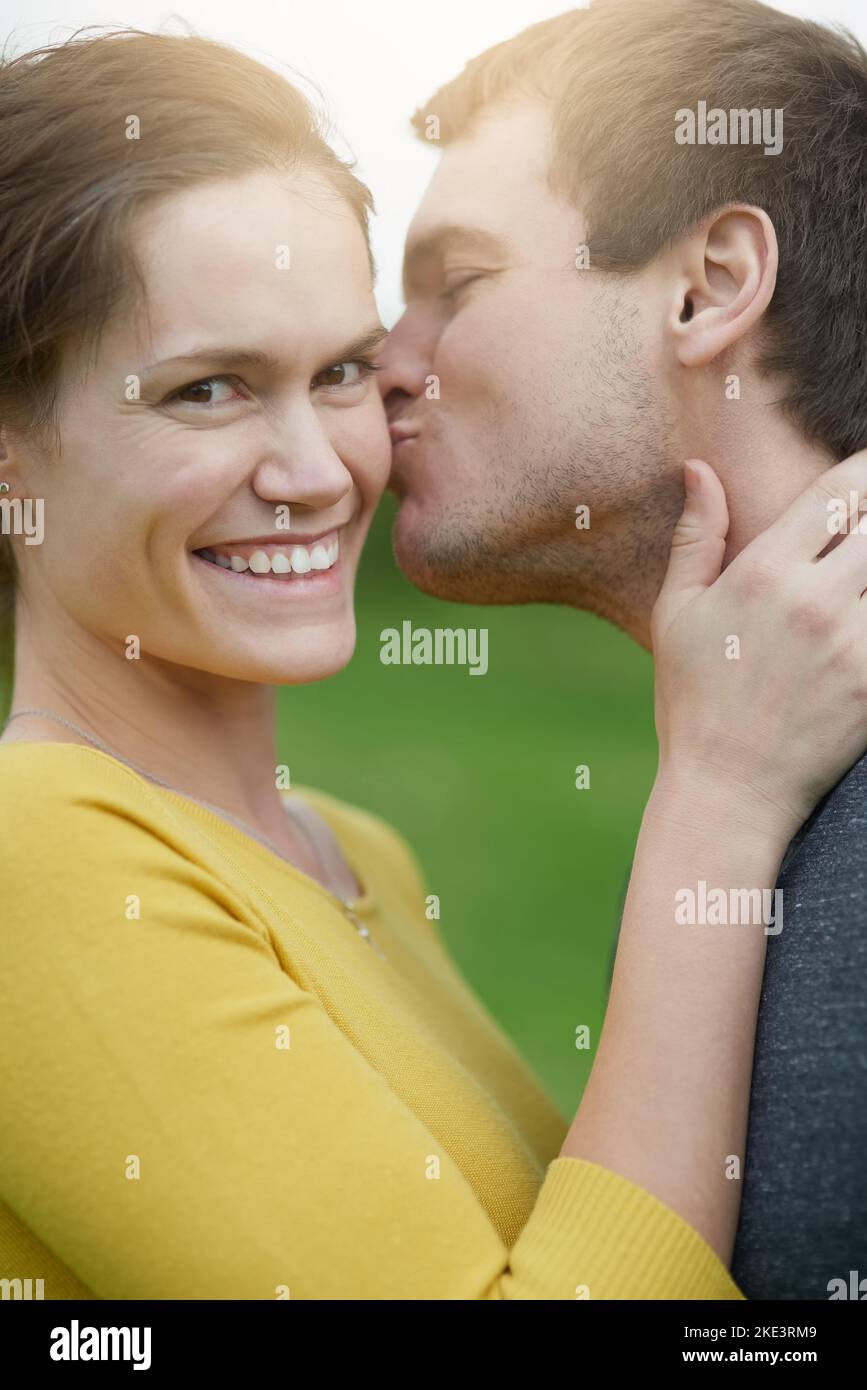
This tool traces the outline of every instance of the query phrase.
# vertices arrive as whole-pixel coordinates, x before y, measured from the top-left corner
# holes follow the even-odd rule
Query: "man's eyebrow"
[[[442,226],[411,242],[405,254],[403,270],[403,282],[405,298],[418,279],[425,265],[442,261],[447,252],[464,251],[501,256],[510,249],[510,243],[506,237],[481,229],[456,224]]]
[[[254,349],[214,344],[193,349],[188,352],[150,363],[142,369],[143,373],[176,365],[187,364],[191,365],[201,364],[224,368],[236,366],[257,367],[276,372],[285,364],[272,353]],[[381,344],[388,335],[388,330],[380,323],[373,326],[359,337],[344,345],[328,358],[328,362],[335,364],[365,356]]]

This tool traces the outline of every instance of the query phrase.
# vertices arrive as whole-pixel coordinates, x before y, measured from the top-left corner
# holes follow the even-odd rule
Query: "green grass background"
[[[395,503],[385,498],[366,547],[357,589],[358,641],[355,658],[339,676],[309,686],[286,688],[280,695],[280,758],[290,765],[292,783],[318,787],[383,816],[410,841],[431,892],[441,897],[441,932],[460,970],[521,1051],[567,1118],[575,1111],[588,1075],[604,1009],[613,945],[640,815],[655,771],[651,665],[649,656],[615,629],[590,615],[548,606],[505,608],[445,604],[421,594],[401,575],[393,560],[390,535]],[[381,630],[409,619],[415,627],[488,627],[488,674],[474,678],[466,667],[386,666],[379,661]],[[590,765],[590,790],[575,790],[576,765]],[[590,1027],[591,1050],[575,1048],[576,1027]],[[8,682],[0,680],[0,709],[8,709]]]

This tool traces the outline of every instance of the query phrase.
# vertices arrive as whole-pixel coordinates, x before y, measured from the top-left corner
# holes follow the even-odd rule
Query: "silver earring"
[[[7,493],[11,491],[11,487],[9,483],[3,480],[0,484],[0,493]]]

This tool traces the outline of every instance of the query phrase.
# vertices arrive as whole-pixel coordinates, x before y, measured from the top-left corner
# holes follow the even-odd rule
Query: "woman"
[[[450,963],[424,908],[424,888],[404,842],[376,819],[322,795],[285,796],[275,744],[273,686],[318,680],[343,668],[354,650],[353,583],[362,544],[389,469],[388,437],[373,374],[379,340],[366,235],[369,195],[325,145],[300,94],[254,61],[201,40],[127,33],[78,40],[0,69],[3,319],[0,365],[3,500],[44,499],[44,543],[14,533],[2,540],[15,600],[15,686],[0,756],[4,920],[0,941],[0,1247],[3,1278],[44,1277],[45,1298],[741,1298],[726,1269],[736,1226],[739,1184],[726,1176],[742,1148],[766,928],[675,928],[675,893],[694,882],[772,889],[787,841],[821,795],[867,745],[862,604],[867,567],[856,539],[824,558],[826,492],[812,490],[717,579],[726,521],[720,484],[706,465],[688,467],[685,515],[655,620],[661,762],[639,840],[604,1033],[585,1095],[570,1129]],[[721,680],[720,643],[734,630],[746,649],[773,631],[778,660]],[[840,498],[866,482],[867,464],[857,456],[822,480]],[[792,668],[823,690],[822,709],[805,708],[791,690]],[[748,721],[763,759],[742,756],[729,734]]]

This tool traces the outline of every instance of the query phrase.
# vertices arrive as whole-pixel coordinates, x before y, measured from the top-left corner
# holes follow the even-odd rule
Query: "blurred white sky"
[[[202,35],[233,44],[261,60],[292,69],[317,85],[324,95],[326,110],[346,143],[338,149],[355,154],[358,174],[373,189],[378,215],[373,229],[374,251],[379,269],[378,298],[384,320],[390,327],[401,311],[400,266],[405,230],[435,164],[435,152],[414,139],[407,118],[445,80],[457,73],[471,56],[532,23],[570,8],[566,0],[385,0],[230,0],[182,0],[176,7],[139,0],[115,0],[111,5],[92,0],[0,0],[0,41],[12,52],[60,41],[82,25],[115,23],[156,30],[178,15]],[[807,17],[844,23],[867,45],[867,0],[788,0],[776,7]]]

